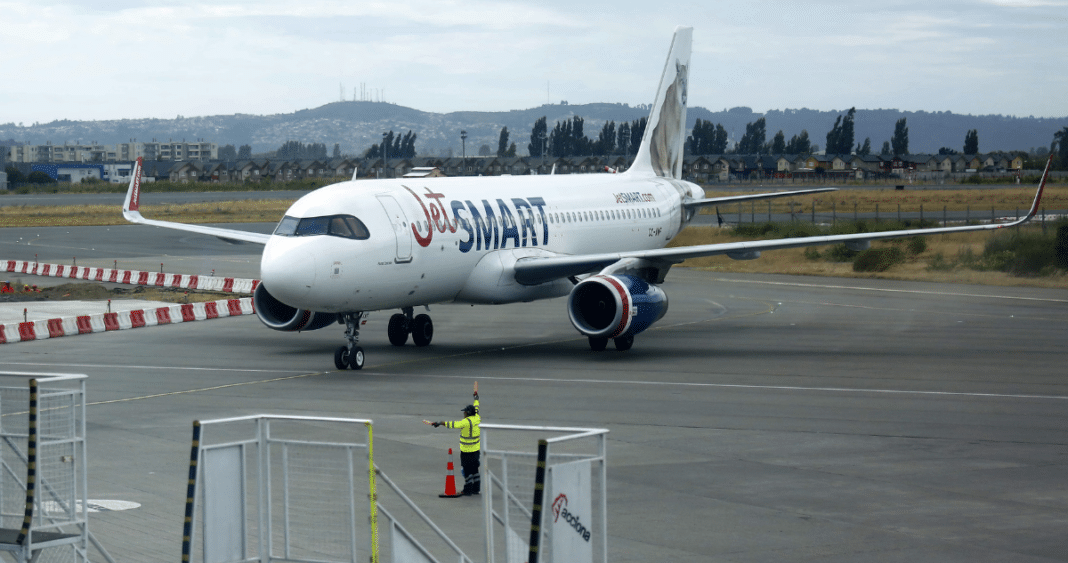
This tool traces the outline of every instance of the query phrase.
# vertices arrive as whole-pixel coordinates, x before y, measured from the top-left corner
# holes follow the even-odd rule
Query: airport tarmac
[[[455,432],[429,429],[419,421],[456,418],[478,380],[484,422],[608,428],[609,561],[967,561],[1068,561],[1068,350],[1068,291],[1058,290],[718,273],[675,268],[664,285],[671,311],[627,352],[592,352],[568,322],[563,299],[505,306],[432,305],[435,333],[432,346],[394,348],[385,337],[389,312],[374,313],[360,336],[368,360],[363,372],[334,370],[332,351],[343,342],[341,327],[297,334],[270,331],[250,316],[0,346],[0,370],[87,373],[90,498],[137,502],[138,508],[92,514],[91,530],[118,561],[165,561],[179,558],[192,421],[261,413],[374,418],[376,462],[477,561],[482,559],[481,505],[473,499],[442,500],[444,451],[457,443]],[[0,229],[0,258],[59,261],[76,249],[79,265],[175,264],[168,271],[193,274],[208,268],[228,268],[224,275],[256,277],[256,247],[139,226],[103,228]]]

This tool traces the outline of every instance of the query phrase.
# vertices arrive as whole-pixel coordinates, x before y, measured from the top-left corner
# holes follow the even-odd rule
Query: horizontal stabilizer
[[[805,190],[801,190],[782,192],[770,192],[766,193],[719,197],[715,198],[708,198],[683,201],[683,207],[692,208],[750,201],[788,197],[833,191],[837,191],[837,188],[828,187]]]

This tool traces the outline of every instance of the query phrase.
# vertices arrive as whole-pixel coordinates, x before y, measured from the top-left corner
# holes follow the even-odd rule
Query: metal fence
[[[563,562],[607,562],[606,429],[522,426],[481,424],[484,477],[483,497],[486,538],[486,563]]]
[[[210,563],[262,562],[347,563],[378,561],[372,421],[360,419],[255,415],[194,423],[188,498],[183,546],[183,560]]]
[[[85,398],[86,375],[77,374],[44,374],[8,372],[0,374],[0,550],[8,552],[18,561],[53,562],[89,562],[90,541],[102,560],[113,561],[89,533],[88,522]]]

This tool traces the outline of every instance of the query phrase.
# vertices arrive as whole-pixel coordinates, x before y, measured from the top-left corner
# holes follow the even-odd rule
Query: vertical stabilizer
[[[676,27],[671,47],[644,134],[634,162],[628,172],[641,173],[652,173],[657,176],[681,179],[686,116],[688,77],[692,39],[692,27]]]

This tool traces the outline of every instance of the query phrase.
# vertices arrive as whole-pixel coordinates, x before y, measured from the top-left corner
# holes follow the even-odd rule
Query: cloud
[[[895,0],[862,10],[843,0],[784,3],[772,0],[705,2],[669,1],[650,7],[636,1],[546,0],[538,3],[444,0],[407,2],[311,0],[128,1],[0,0],[0,48],[16,80],[0,83],[0,122],[241,113],[284,113],[337,100],[339,82],[350,92],[361,84],[386,93],[386,100],[428,111],[524,109],[549,101],[649,103],[675,24],[695,26],[690,103],[718,108],[740,104],[760,110],[790,107],[892,107],[982,113],[1068,115],[1068,101],[1051,93],[1063,91],[1055,75],[1025,61],[1041,51],[1048,61],[1065,59],[1064,22],[1058,11],[1068,0],[950,0],[935,5],[917,0]],[[960,107],[945,107],[947,98]]]

